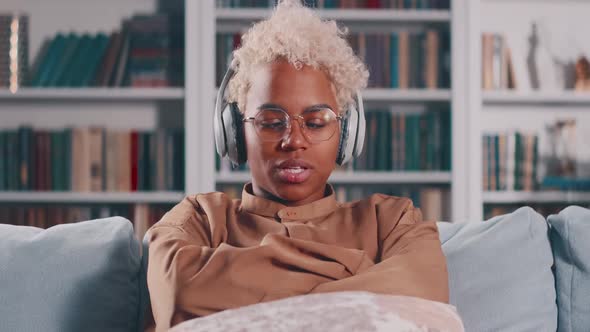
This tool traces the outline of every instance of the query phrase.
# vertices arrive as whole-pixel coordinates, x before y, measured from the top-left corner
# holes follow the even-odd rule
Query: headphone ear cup
[[[340,133],[339,144],[337,157],[336,162],[339,166],[344,164],[345,154],[349,132],[348,127],[348,120],[349,116],[347,111],[346,113],[341,120]]]
[[[222,114],[223,124],[226,139],[227,155],[231,162],[235,164],[240,165],[246,162],[247,158],[245,146],[245,140],[243,128],[243,116],[236,103],[229,103],[224,110]]]

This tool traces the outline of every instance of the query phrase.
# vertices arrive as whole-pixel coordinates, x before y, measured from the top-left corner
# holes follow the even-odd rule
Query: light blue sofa
[[[439,223],[440,237],[449,267],[451,303],[457,307],[468,331],[590,331],[590,228],[590,210],[572,206],[546,220],[530,208],[525,207],[507,215],[497,217],[487,221],[464,224]],[[50,332],[87,331],[140,331],[149,299],[145,279],[147,256],[146,248],[141,255],[140,245],[134,236],[131,223],[123,218],[116,217],[53,227],[47,230],[21,226],[0,225],[0,331],[46,331]]]

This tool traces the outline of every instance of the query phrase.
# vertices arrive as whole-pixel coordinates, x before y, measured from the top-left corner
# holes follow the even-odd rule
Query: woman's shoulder
[[[407,197],[395,196],[377,193],[360,200],[344,204],[354,210],[361,210],[356,212],[363,214],[368,213],[375,216],[379,224],[384,223],[388,225],[397,223],[403,220],[403,223],[414,223],[422,220],[422,215],[420,209],[414,206],[413,200]]]
[[[215,220],[219,220],[219,216],[225,216],[228,209],[232,209],[236,204],[235,200],[223,192],[210,192],[208,193],[201,193],[188,195],[165,214],[161,220],[157,222],[155,226],[169,226],[180,227],[185,226],[188,222],[192,222],[196,221],[201,222]]]
[[[375,193],[363,199],[347,202],[341,205],[344,207],[356,208],[379,207],[384,207],[401,208],[405,209],[410,208],[414,208],[413,201],[407,197],[395,196],[379,193]]]

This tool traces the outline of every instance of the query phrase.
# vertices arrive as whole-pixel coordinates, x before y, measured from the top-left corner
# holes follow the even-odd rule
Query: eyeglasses
[[[242,120],[245,122],[252,122],[260,139],[267,142],[277,142],[282,140],[291,133],[291,124],[292,120],[297,120],[304,135],[310,143],[317,143],[328,140],[333,136],[339,126],[338,122],[343,118],[337,115],[332,109],[325,107],[313,108],[305,111],[300,115],[290,115],[280,108],[263,108],[257,113],[255,117],[249,117]]]

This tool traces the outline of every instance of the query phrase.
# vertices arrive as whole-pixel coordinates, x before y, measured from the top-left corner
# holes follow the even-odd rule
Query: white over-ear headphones
[[[225,74],[218,92],[215,105],[214,125],[215,141],[217,153],[222,157],[227,156],[233,164],[244,164],[247,160],[247,155],[245,145],[245,138],[243,128],[243,116],[238,107],[237,103],[226,103],[225,98],[226,88],[235,71],[230,67]],[[362,151],[364,142],[366,122],[365,121],[363,102],[361,93],[357,91],[354,97],[354,103],[348,106],[341,121],[341,131],[338,154],[336,162],[340,165],[350,162],[354,157],[358,157]]]

